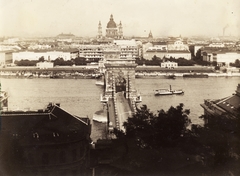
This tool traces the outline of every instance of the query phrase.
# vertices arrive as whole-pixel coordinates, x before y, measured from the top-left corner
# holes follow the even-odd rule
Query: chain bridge
[[[100,70],[104,75],[104,92],[101,96],[101,102],[105,104],[107,108],[108,127],[109,133],[115,128],[124,132],[125,132],[123,125],[124,122],[136,112],[136,103],[141,102],[141,96],[137,91],[135,85],[135,69],[137,65],[134,58],[130,57],[126,57],[125,59],[120,58],[120,51],[118,47],[114,48],[109,48],[104,51],[104,60],[100,62]]]

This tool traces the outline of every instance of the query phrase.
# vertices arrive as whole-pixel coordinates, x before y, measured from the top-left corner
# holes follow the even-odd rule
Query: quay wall
[[[13,71],[11,72],[18,71],[86,71],[97,70],[99,69],[98,66],[61,66],[45,69],[40,69],[36,67],[34,67],[28,66],[30,67],[24,66],[16,66],[14,67],[10,67],[0,68],[0,71]],[[158,66],[137,66],[136,68],[136,72],[148,71],[149,72],[159,71],[160,72],[187,72],[192,71],[209,73],[214,72],[214,68],[213,67],[195,66],[180,66],[176,68],[173,69],[165,68]]]
[[[40,73],[46,74],[63,73],[67,73],[74,74],[75,72],[82,73],[85,75],[90,74],[94,74],[99,73],[99,69],[98,66],[57,66],[59,67],[55,67],[46,69],[41,69],[34,67],[12,67],[0,68],[0,75],[1,77],[5,76],[9,74],[11,77],[18,73],[24,74],[25,73],[42,74]],[[164,68],[157,66],[137,66],[135,71],[137,74],[140,73],[148,74],[149,73],[154,73],[163,74],[163,75],[171,73],[171,74],[175,74],[175,76],[182,76],[182,74],[187,73],[204,73],[209,75],[207,76],[240,76],[240,71],[236,72],[220,73],[216,72],[213,67],[197,66],[180,66],[176,68],[172,69]]]

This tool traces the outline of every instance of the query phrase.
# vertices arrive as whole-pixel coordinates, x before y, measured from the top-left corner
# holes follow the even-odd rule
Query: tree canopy
[[[126,135],[135,137],[142,140],[147,145],[152,147],[159,146],[165,146],[173,145],[175,141],[184,135],[187,130],[187,127],[191,122],[188,116],[190,114],[190,110],[183,110],[183,104],[181,104],[176,107],[170,107],[168,111],[161,110],[155,115],[148,109],[146,105],[144,105],[137,109],[136,114],[132,118],[128,118],[127,122],[124,125],[126,129]]]
[[[240,132],[239,128],[240,124],[240,119],[236,118],[230,118],[225,115],[217,116],[209,116],[203,115],[199,118],[207,120],[207,124],[201,125],[192,124],[190,129],[188,128],[191,122],[189,116],[190,110],[183,110],[183,104],[180,104],[176,107],[170,107],[167,111],[161,110],[154,114],[144,105],[138,108],[136,114],[125,122],[124,125],[126,132],[125,138],[135,141],[136,146],[148,153],[155,152],[155,161],[161,156],[156,155],[161,151],[168,151],[173,148],[176,151],[183,153],[179,155],[188,155],[193,157],[195,162],[199,164],[194,166],[196,170],[201,170],[203,174],[217,175],[221,174],[226,175],[230,173],[234,175],[239,175],[240,171],[239,167],[240,161]],[[153,162],[149,159],[145,158],[144,163]],[[169,158],[173,159],[172,153],[168,153]],[[143,161],[136,160],[141,163]],[[124,135],[118,135],[122,137]],[[137,158],[137,153],[135,157]]]

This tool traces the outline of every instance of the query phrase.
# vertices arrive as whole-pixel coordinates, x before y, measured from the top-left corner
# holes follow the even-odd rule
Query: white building
[[[209,47],[221,48],[225,47],[225,44],[223,43],[212,43],[208,45],[210,46]]]
[[[138,46],[135,40],[134,39],[132,40],[114,40],[113,43],[118,46],[120,46],[121,50],[120,58],[123,59],[127,59],[125,58],[130,57],[134,58],[139,57],[139,51]]]
[[[189,47],[187,43],[181,40],[178,40],[174,41],[168,41],[167,48],[169,50],[187,50],[188,52],[189,48]]]
[[[174,62],[166,61],[168,62],[162,62],[161,65],[162,68],[177,68],[178,67],[178,63]]]
[[[42,62],[38,62],[36,65],[36,67],[40,69],[44,69],[53,68],[54,64],[53,62],[49,62],[46,61]]]
[[[39,60],[40,57],[44,57],[44,59],[50,61],[54,60],[58,58],[63,58],[65,61],[70,60],[71,60],[71,52],[69,51],[46,51],[36,50],[34,51],[23,51],[15,52],[12,54],[13,64],[15,61],[26,60]]]
[[[183,58],[187,60],[191,60],[191,55],[190,51],[186,50],[168,50],[168,51],[165,55],[166,58],[170,58],[171,57],[176,59],[181,58]]]
[[[143,54],[143,58],[149,60],[153,60],[151,59],[155,56],[158,57],[162,59],[167,53],[166,49],[165,51],[161,50],[154,49],[150,49],[148,50]]]
[[[148,60],[151,60],[154,56],[158,57],[162,59],[163,57],[167,58],[171,58],[171,57],[176,59],[183,58],[189,60],[191,60],[191,53],[189,51],[185,50],[181,51],[182,50],[169,51],[158,49],[150,49],[145,52],[143,57]]]
[[[232,52],[228,51],[230,52],[216,51],[204,51],[203,54],[203,60],[206,61],[211,62],[215,61],[219,64],[217,65],[222,65],[224,64],[228,66],[231,63],[235,63],[235,62],[237,59],[240,60],[240,52]]]
[[[100,45],[80,45],[78,49],[79,51],[79,57],[83,57],[86,58],[87,61],[94,61],[103,59],[103,47]]]

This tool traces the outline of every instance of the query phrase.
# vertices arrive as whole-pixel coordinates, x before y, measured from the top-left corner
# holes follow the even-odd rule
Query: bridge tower
[[[123,127],[123,122],[127,120],[127,118],[132,116],[132,115],[136,110],[136,103],[141,102],[141,98],[136,89],[135,84],[135,69],[137,65],[134,58],[130,56],[125,59],[120,59],[120,55],[121,51],[118,46],[114,46],[105,49],[103,53],[104,55],[104,60],[105,72],[104,77],[105,75],[104,83],[105,81],[105,87],[104,94],[101,98],[101,101],[106,103],[108,108],[108,116],[109,128],[116,128],[119,130],[126,131]]]

